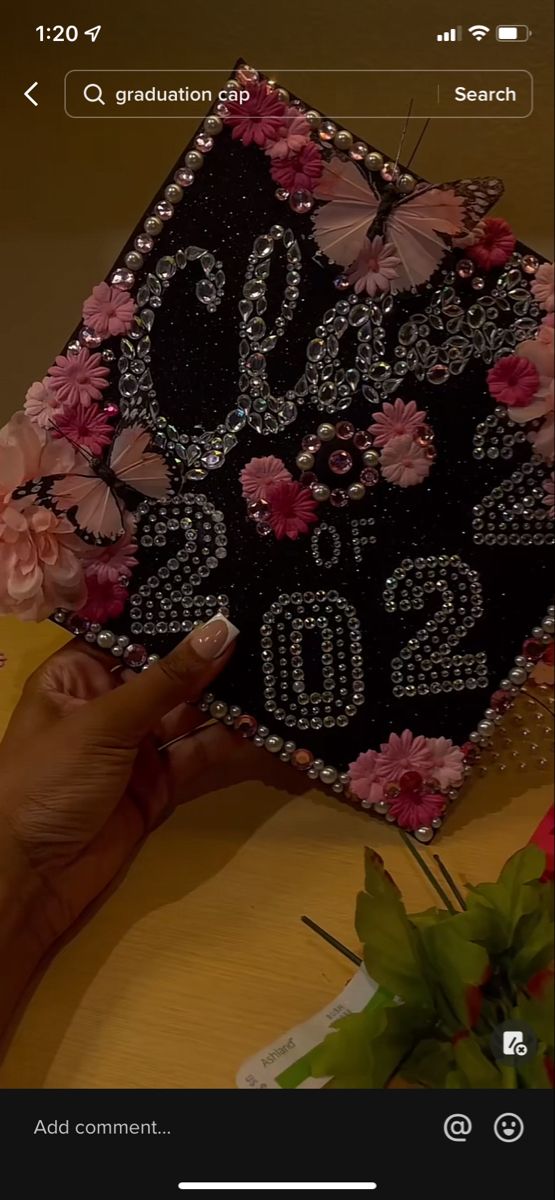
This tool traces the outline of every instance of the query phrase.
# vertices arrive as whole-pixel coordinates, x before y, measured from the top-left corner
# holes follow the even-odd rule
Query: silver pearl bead
[[[340,781],[336,781],[332,786],[332,791],[337,794],[341,794],[343,791],[343,785]]]
[[[288,755],[293,754],[296,748],[296,743],[290,740],[286,740],[284,744],[284,750]]]
[[[267,737],[270,732],[269,728],[263,725],[258,725],[258,733],[263,739]]]
[[[333,784],[337,779],[338,773],[336,769],[325,765],[320,771],[320,779],[324,784],[329,785]]]
[[[364,163],[368,170],[373,171],[378,171],[382,169],[384,164],[383,156],[377,152],[369,152],[364,159]]]
[[[173,183],[166,186],[164,193],[165,199],[173,204],[179,203],[183,197],[183,190],[178,183]]]
[[[284,740],[280,735],[270,734],[265,740],[265,748],[272,753],[278,753],[283,747]]]
[[[335,135],[334,140],[334,144],[338,149],[346,151],[352,147],[354,139],[351,133],[346,130],[339,130]]]
[[[318,128],[320,124],[322,119],[321,114],[314,110],[308,110],[304,115],[309,127],[313,129]]]
[[[111,631],[103,630],[98,633],[96,638],[97,644],[101,649],[110,650],[115,645],[116,639],[114,634]]]
[[[522,686],[526,682],[527,676],[526,669],[517,667],[509,670],[509,680],[518,687]]]
[[[430,843],[433,839],[433,828],[426,826],[422,826],[415,830],[415,837],[419,842],[424,843]]]
[[[472,731],[469,735],[469,740],[474,743],[478,743],[480,740],[480,735],[476,731]]]
[[[517,655],[519,656],[515,656],[514,663],[515,667],[525,668],[527,661],[525,657],[521,655]]]
[[[163,222],[156,216],[151,215],[145,219],[143,227],[145,232],[153,236],[158,236],[161,232],[163,228]]]
[[[388,811],[388,807],[387,803],[383,801],[379,801],[374,804],[374,811],[379,815],[385,816]]]
[[[543,631],[542,626],[537,626],[532,628],[532,637],[537,640],[541,639]]]
[[[315,781],[318,777],[318,771],[312,765],[306,772],[307,777]]]
[[[220,117],[215,114],[210,114],[205,119],[203,123],[203,127],[206,132],[211,135],[216,135],[222,132],[223,127],[223,123]]]
[[[143,266],[144,260],[142,255],[136,251],[131,251],[126,254],[124,261],[127,267],[134,271],[139,269]]]
[[[479,734],[483,737],[489,737],[493,733],[494,727],[492,722],[487,720],[482,720],[478,722],[477,729]]]
[[[313,497],[319,502],[324,502],[328,500],[330,495],[330,488],[324,484],[315,484],[311,490]]]
[[[416,180],[410,174],[402,174],[399,179],[396,186],[398,191],[403,194],[409,194],[413,192],[416,186]]]
[[[317,434],[321,441],[331,441],[335,436],[335,426],[330,423],[322,423],[317,430]]]
[[[222,719],[226,714],[228,710],[228,707],[226,703],[222,701],[214,701],[210,706],[210,715],[217,719]]]
[[[310,471],[314,465],[314,457],[312,454],[303,451],[296,456],[296,464],[301,471]]]
[[[324,765],[324,760],[320,758],[315,758],[313,764],[314,768],[319,772],[321,771],[325,764]]]
[[[290,761],[290,755],[284,750],[279,753],[279,757],[280,761],[287,763]]]
[[[187,152],[185,159],[186,164],[191,170],[196,171],[202,167],[204,161],[203,156],[200,152],[193,150]]]
[[[442,827],[442,819],[440,818],[433,818],[431,824],[433,829],[436,830]]]
[[[351,484],[348,488],[348,495],[351,500],[356,501],[362,500],[366,494],[366,490],[364,485],[358,482]]]
[[[365,466],[374,466],[378,463],[379,459],[379,455],[377,451],[373,450],[369,450],[364,452],[362,456],[363,462]]]
[[[548,616],[542,622],[542,626],[543,632],[552,635],[555,631],[555,622],[553,618]]]
[[[255,734],[252,740],[254,744],[258,747],[262,747],[264,744],[264,740],[259,734]]]

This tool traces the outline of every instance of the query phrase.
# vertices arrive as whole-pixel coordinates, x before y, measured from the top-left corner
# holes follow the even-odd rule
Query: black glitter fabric
[[[367,399],[358,386],[347,409],[334,414],[308,398],[295,396],[297,418],[276,433],[264,436],[246,423],[219,469],[206,470],[204,479],[183,480],[183,493],[204,495],[224,516],[228,553],[193,592],[212,598],[205,612],[216,612],[218,595],[229,597],[229,616],[241,629],[237,654],[217,685],[217,696],[341,772],[363,751],[380,746],[392,732],[444,736],[462,745],[482,717],[490,696],[513,665],[527,634],[545,615],[550,589],[546,510],[538,496],[548,472],[526,439],[513,440],[520,427],[496,414],[485,376],[493,361],[539,324],[542,316],[530,293],[531,277],[521,270],[522,256],[532,252],[518,243],[511,264],[486,274],[482,292],[455,271],[463,250],[450,250],[433,279],[415,292],[398,293],[382,311],[386,362],[392,367],[399,357],[399,329],[434,300],[438,322],[419,338],[441,349],[456,327],[445,309],[454,304],[464,312],[459,334],[471,347],[462,374],[447,373],[448,353],[440,355],[446,382],[430,383],[425,354],[389,396],[376,382],[377,400]],[[350,294],[334,287],[339,269],[316,251],[311,214],[299,215],[277,197],[267,158],[257,146],[244,147],[225,126],[138,274],[134,294],[161,258],[193,245],[210,252],[223,266],[226,281],[221,302],[213,313],[196,297],[196,284],[204,277],[197,259],[172,276],[151,330],[151,371],[161,418],[191,440],[221,425],[237,404],[242,319],[238,310],[254,240],[275,225],[292,230],[300,250],[300,295],[293,319],[266,358],[272,395],[293,392],[306,367],[306,348],[329,309]],[[271,454],[280,458],[296,480],[302,476],[295,462],[303,438],[324,422],[349,421],[364,431],[375,412],[398,396],[426,411],[436,453],[429,476],[418,486],[398,487],[382,479],[359,502],[335,509],[328,503],[319,506],[318,519],[337,530],[339,559],[330,567],[316,565],[310,532],[295,541],[260,535],[246,511],[239,475],[251,458]],[[306,730],[294,723],[276,716],[265,704],[261,625],[279,597],[308,592],[305,613],[323,614],[330,589],[355,609],[361,628],[364,701],[344,726],[321,724],[325,711],[321,701],[305,703]],[[478,575],[483,595],[482,612],[452,647],[455,663],[431,664],[441,688],[412,696],[394,694],[406,681],[405,667],[391,667],[409,641],[440,609],[441,564],[456,556]],[[408,561],[422,560],[423,607],[388,606],[386,583]],[[140,562],[130,585],[134,596],[183,545],[183,528],[165,532],[165,546],[140,546]],[[276,242],[267,283],[268,308],[263,317],[269,333],[279,312],[285,282],[284,243]],[[306,694],[322,693],[322,656],[317,623],[302,635]],[[179,633],[136,634],[128,613],[107,628],[162,656],[179,640]],[[476,538],[476,509],[493,490],[512,480],[513,492],[485,507],[496,527],[489,544]],[[451,686],[465,671],[463,656],[486,655],[487,686]],[[142,421],[158,432],[158,444],[173,462],[175,439],[146,403]],[[523,492],[535,488],[537,498],[527,519],[525,506],[508,521],[500,509],[520,504],[518,473],[524,463]],[[475,306],[502,296],[495,320],[481,333]],[[354,367],[356,328],[341,337],[338,352],[345,369]],[[454,611],[458,627],[468,615],[468,600],[454,581]],[[352,521],[373,520],[357,533],[374,539],[354,550]],[[103,400],[119,400],[116,361]],[[347,701],[336,689],[327,714],[342,715]],[[357,475],[344,478],[321,477],[332,486],[347,486]],[[298,613],[285,599],[287,633]],[[328,557],[332,541],[322,532],[319,547]],[[159,599],[154,602],[154,624],[164,621]],[[119,337],[104,344],[121,358]],[[177,167],[173,168],[153,202],[160,200]],[[495,348],[495,332],[507,338],[501,350]],[[511,268],[520,297],[511,297]],[[493,417],[475,442],[477,427]],[[130,251],[141,220],[123,251]],[[348,637],[344,644],[350,678]],[[287,657],[290,696],[291,664]]]

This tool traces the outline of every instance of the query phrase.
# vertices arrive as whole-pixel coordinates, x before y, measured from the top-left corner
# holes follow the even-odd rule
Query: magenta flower
[[[554,263],[543,263],[538,269],[534,280],[530,289],[538,303],[548,312],[553,312],[555,307]]]
[[[102,282],[93,288],[92,294],[84,301],[82,313],[84,321],[94,332],[103,337],[113,336],[127,333],[132,325],[136,307],[134,300],[128,293]]]
[[[244,102],[225,100],[225,106],[229,113],[224,119],[226,124],[232,125],[232,138],[240,140],[246,147],[254,143],[262,148],[281,126],[286,112],[286,106],[273,91],[268,89],[264,83],[249,84],[249,99]]]
[[[487,372],[487,380],[490,393],[496,401],[509,407],[525,407],[530,404],[540,385],[540,378],[536,366],[527,358],[514,354],[502,358]]]
[[[382,237],[376,235],[371,241],[365,237],[363,246],[358,256],[348,269],[345,275],[352,286],[357,294],[366,291],[373,298],[378,292],[387,293],[390,289],[392,280],[396,279],[401,262],[391,244],[385,243]]]
[[[55,417],[55,427],[52,432],[54,437],[63,437],[80,448],[88,450],[94,455],[99,455],[104,447],[110,444],[113,439],[114,431],[106,414],[101,410],[97,404],[86,404],[80,403],[66,406]]]
[[[48,372],[49,386],[54,389],[60,401],[75,404],[81,402],[86,405],[101,398],[102,391],[108,386],[108,368],[103,364],[101,355],[97,353],[92,354],[84,347],[75,354],[58,356]]]
[[[446,805],[445,798],[441,795],[430,795],[412,792],[401,792],[398,796],[388,801],[388,807],[389,815],[394,818],[399,827],[412,831],[422,826],[430,826],[432,821],[440,817],[443,813]]]
[[[304,115],[299,113],[297,109],[289,107],[286,111],[284,124],[272,131],[265,147],[265,152],[272,160],[286,158],[299,152],[310,140],[310,128]]]
[[[429,777],[432,763],[432,758],[429,750],[428,739],[421,735],[415,737],[407,728],[400,736],[393,732],[390,736],[388,742],[382,744],[378,755],[377,772],[378,778],[384,782],[397,782],[403,774],[409,771],[417,771],[424,779]]]
[[[377,777],[378,754],[373,749],[360,754],[356,760],[349,765],[349,786],[351,791],[364,805],[373,804],[383,800],[383,782],[379,781]]]
[[[267,493],[267,498],[270,504],[270,511],[268,522],[278,540],[287,537],[295,541],[300,534],[308,533],[311,524],[317,523],[316,509],[317,504],[308,488],[294,481],[287,481],[274,484]]]
[[[56,414],[60,412],[61,406],[60,399],[50,385],[50,381],[47,377],[41,381],[34,382],[27,391],[24,405],[24,409],[27,416],[34,424],[42,428],[47,428]]]
[[[555,517],[555,478],[553,474],[548,479],[544,480],[543,487],[545,494],[543,501],[548,510],[548,514],[550,518]]]
[[[428,739],[428,750],[431,756],[431,769],[430,776],[439,786],[443,790],[457,785],[462,782],[464,761],[462,751],[451,740],[444,737]]]
[[[422,483],[429,473],[432,461],[426,454],[425,448],[421,446],[408,435],[394,437],[383,447],[380,457],[380,463],[384,479],[401,487],[413,486]]]
[[[96,576],[88,576],[86,580],[87,590],[87,599],[84,605],[79,611],[79,615],[92,622],[102,623],[110,619],[114,619],[121,615],[125,609],[128,599],[128,590],[123,584],[110,582],[106,580],[102,581]]]
[[[414,401],[405,402],[398,397],[393,403],[388,402],[384,403],[380,412],[375,413],[372,417],[373,425],[369,429],[376,446],[383,447],[393,438],[398,436],[407,435],[414,439],[427,418],[427,414],[423,411],[418,409]]]
[[[275,182],[289,191],[304,190],[313,191],[321,177],[323,169],[323,161],[320,148],[311,142],[307,142],[298,152],[290,154],[287,158],[277,158],[272,162],[271,175]]]
[[[277,483],[290,481],[292,477],[281,460],[274,456],[267,456],[251,459],[242,470],[240,474],[243,496],[247,501],[256,501],[267,498],[267,494],[270,487]]]
[[[122,536],[115,542],[102,547],[92,547],[87,550],[87,559],[85,567],[85,575],[88,582],[92,578],[96,578],[100,584],[116,584],[130,578],[134,569],[138,564],[137,556],[138,549],[135,539],[135,522],[128,517],[128,527]]]

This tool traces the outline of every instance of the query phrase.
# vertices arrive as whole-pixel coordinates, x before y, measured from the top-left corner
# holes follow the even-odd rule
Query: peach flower
[[[515,354],[525,359],[535,367],[539,377],[539,385],[530,403],[524,407],[509,408],[508,414],[512,420],[521,423],[542,417],[554,409],[554,336],[555,332],[552,326],[543,322],[535,339],[527,339],[519,344]]]
[[[555,307],[554,263],[545,263],[541,264],[537,271],[533,282],[531,288],[533,294],[538,303],[548,312],[553,312]]]
[[[380,464],[384,478],[389,482],[402,487],[412,486],[422,483],[429,473],[432,465],[423,448],[409,435],[393,437],[383,448],[380,455]]]
[[[34,382],[27,391],[24,406],[25,413],[34,424],[47,428],[61,411],[61,402],[54,390],[50,388],[48,377],[40,381]]]
[[[66,517],[59,517],[51,510],[36,504],[33,495],[19,500],[5,503],[0,515],[0,614],[13,614],[21,619],[39,621],[49,616],[56,607],[78,610],[86,601],[87,591],[81,562],[78,556],[79,540]]]

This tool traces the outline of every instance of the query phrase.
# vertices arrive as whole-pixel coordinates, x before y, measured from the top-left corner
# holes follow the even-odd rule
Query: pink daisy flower
[[[307,533],[311,525],[317,522],[316,510],[318,506],[309,489],[294,481],[287,481],[274,484],[270,489],[267,496],[270,504],[270,511],[268,522],[278,540],[286,537],[296,540],[299,535]]]
[[[414,830],[422,826],[430,826],[432,821],[442,815],[446,806],[444,797],[440,795],[428,795],[410,792],[401,794],[388,802],[389,815],[393,817],[399,827],[409,830]]]
[[[95,577],[101,584],[117,584],[130,577],[138,561],[136,557],[138,549],[135,539],[135,523],[129,519],[129,527],[117,541],[109,545],[91,548],[87,553],[88,561],[85,567],[85,574],[87,581]]]
[[[47,377],[41,381],[34,382],[27,391],[24,404],[24,409],[29,419],[36,425],[42,428],[47,428],[56,414],[60,412],[61,406],[60,399],[50,385],[50,381]]]
[[[462,751],[449,739],[441,737],[428,739],[428,750],[430,754],[432,763],[430,776],[439,786],[443,790],[461,783],[463,776],[463,769],[464,763]]]
[[[347,270],[346,277],[358,295],[365,290],[372,298],[379,292],[384,293],[390,291],[391,283],[398,275],[398,269],[401,263],[392,245],[384,242],[383,237],[375,236],[371,241],[365,237],[363,246],[357,258]]]
[[[427,457],[425,449],[416,442],[408,435],[393,438],[382,448],[380,456],[380,463],[384,479],[401,487],[413,486],[422,483],[430,472],[432,460]]]
[[[418,409],[414,401],[405,402],[398,397],[393,403],[388,402],[384,403],[380,412],[375,413],[372,417],[373,425],[369,427],[369,431],[372,435],[375,445],[379,447],[384,446],[395,437],[409,434],[412,439],[416,437],[420,429],[427,419],[427,414],[423,411]]]
[[[103,364],[101,355],[97,353],[92,354],[84,348],[72,355],[61,355],[56,358],[55,363],[48,371],[48,380],[50,387],[54,389],[60,402],[69,402],[74,405],[80,402],[86,405],[101,398],[102,391],[108,386],[108,368]]]
[[[540,378],[537,368],[529,359],[513,354],[502,358],[487,372],[487,380],[490,393],[496,401],[509,407],[525,407],[530,404],[540,385]]]
[[[553,312],[555,307],[554,263],[543,263],[538,269],[531,287],[531,290],[538,303],[548,312]]]
[[[290,107],[286,111],[286,121],[279,128],[273,129],[265,147],[265,152],[272,160],[285,158],[292,154],[298,153],[310,140],[310,128],[304,115],[299,113],[297,109]]]
[[[114,435],[114,431],[106,414],[95,403],[86,405],[81,402],[77,404],[65,406],[55,420],[56,427],[52,431],[54,437],[64,437],[81,448],[89,450],[93,455],[99,455],[104,447],[110,444]]]
[[[313,191],[322,175],[323,167],[323,161],[320,149],[313,142],[308,142],[296,152],[286,157],[275,158],[272,163],[271,176],[280,186],[291,192],[298,190],[304,190]]]
[[[383,782],[378,781],[377,775],[378,755],[376,751],[370,750],[360,754],[356,760],[349,765],[349,786],[351,791],[364,805],[373,804],[383,799]]]
[[[378,778],[385,782],[396,782],[408,771],[416,771],[424,778],[429,777],[432,761],[427,739],[423,735],[414,736],[407,728],[400,736],[393,732],[390,736],[388,742],[382,744],[378,755],[377,772]]]
[[[84,302],[82,312],[83,318],[86,323],[94,332],[103,337],[113,336],[127,333],[132,325],[136,307],[134,300],[128,293],[102,282],[93,288],[92,293]]]
[[[91,575],[86,578],[87,594],[87,599],[83,607],[79,609],[79,615],[89,621],[102,623],[110,619],[114,619],[121,615],[125,609],[128,599],[128,592],[126,587],[119,583],[113,583],[108,580],[101,581],[97,576]]]
[[[268,139],[281,127],[286,110],[286,106],[272,90],[267,90],[265,83],[249,84],[249,99],[244,102],[226,100],[225,105],[229,113],[223,120],[232,127],[232,138],[239,139],[246,147],[254,143],[262,148]]]
[[[504,265],[513,252],[516,244],[516,238],[509,224],[504,219],[494,217],[483,220],[484,231],[482,237],[474,245],[467,247],[468,256],[483,269],[487,270]]]
[[[543,488],[545,492],[545,496],[543,500],[544,505],[547,507],[549,517],[551,518],[555,517],[555,478],[553,473],[550,478],[543,481]]]
[[[246,500],[255,501],[266,499],[269,488],[277,483],[291,481],[291,475],[281,460],[274,456],[266,456],[252,459],[245,466],[240,474],[243,495]]]
[[[552,412],[547,415],[539,429],[533,431],[528,434],[527,439],[533,447],[535,453],[545,461],[549,463],[553,462],[555,453],[554,436],[554,417]]]

